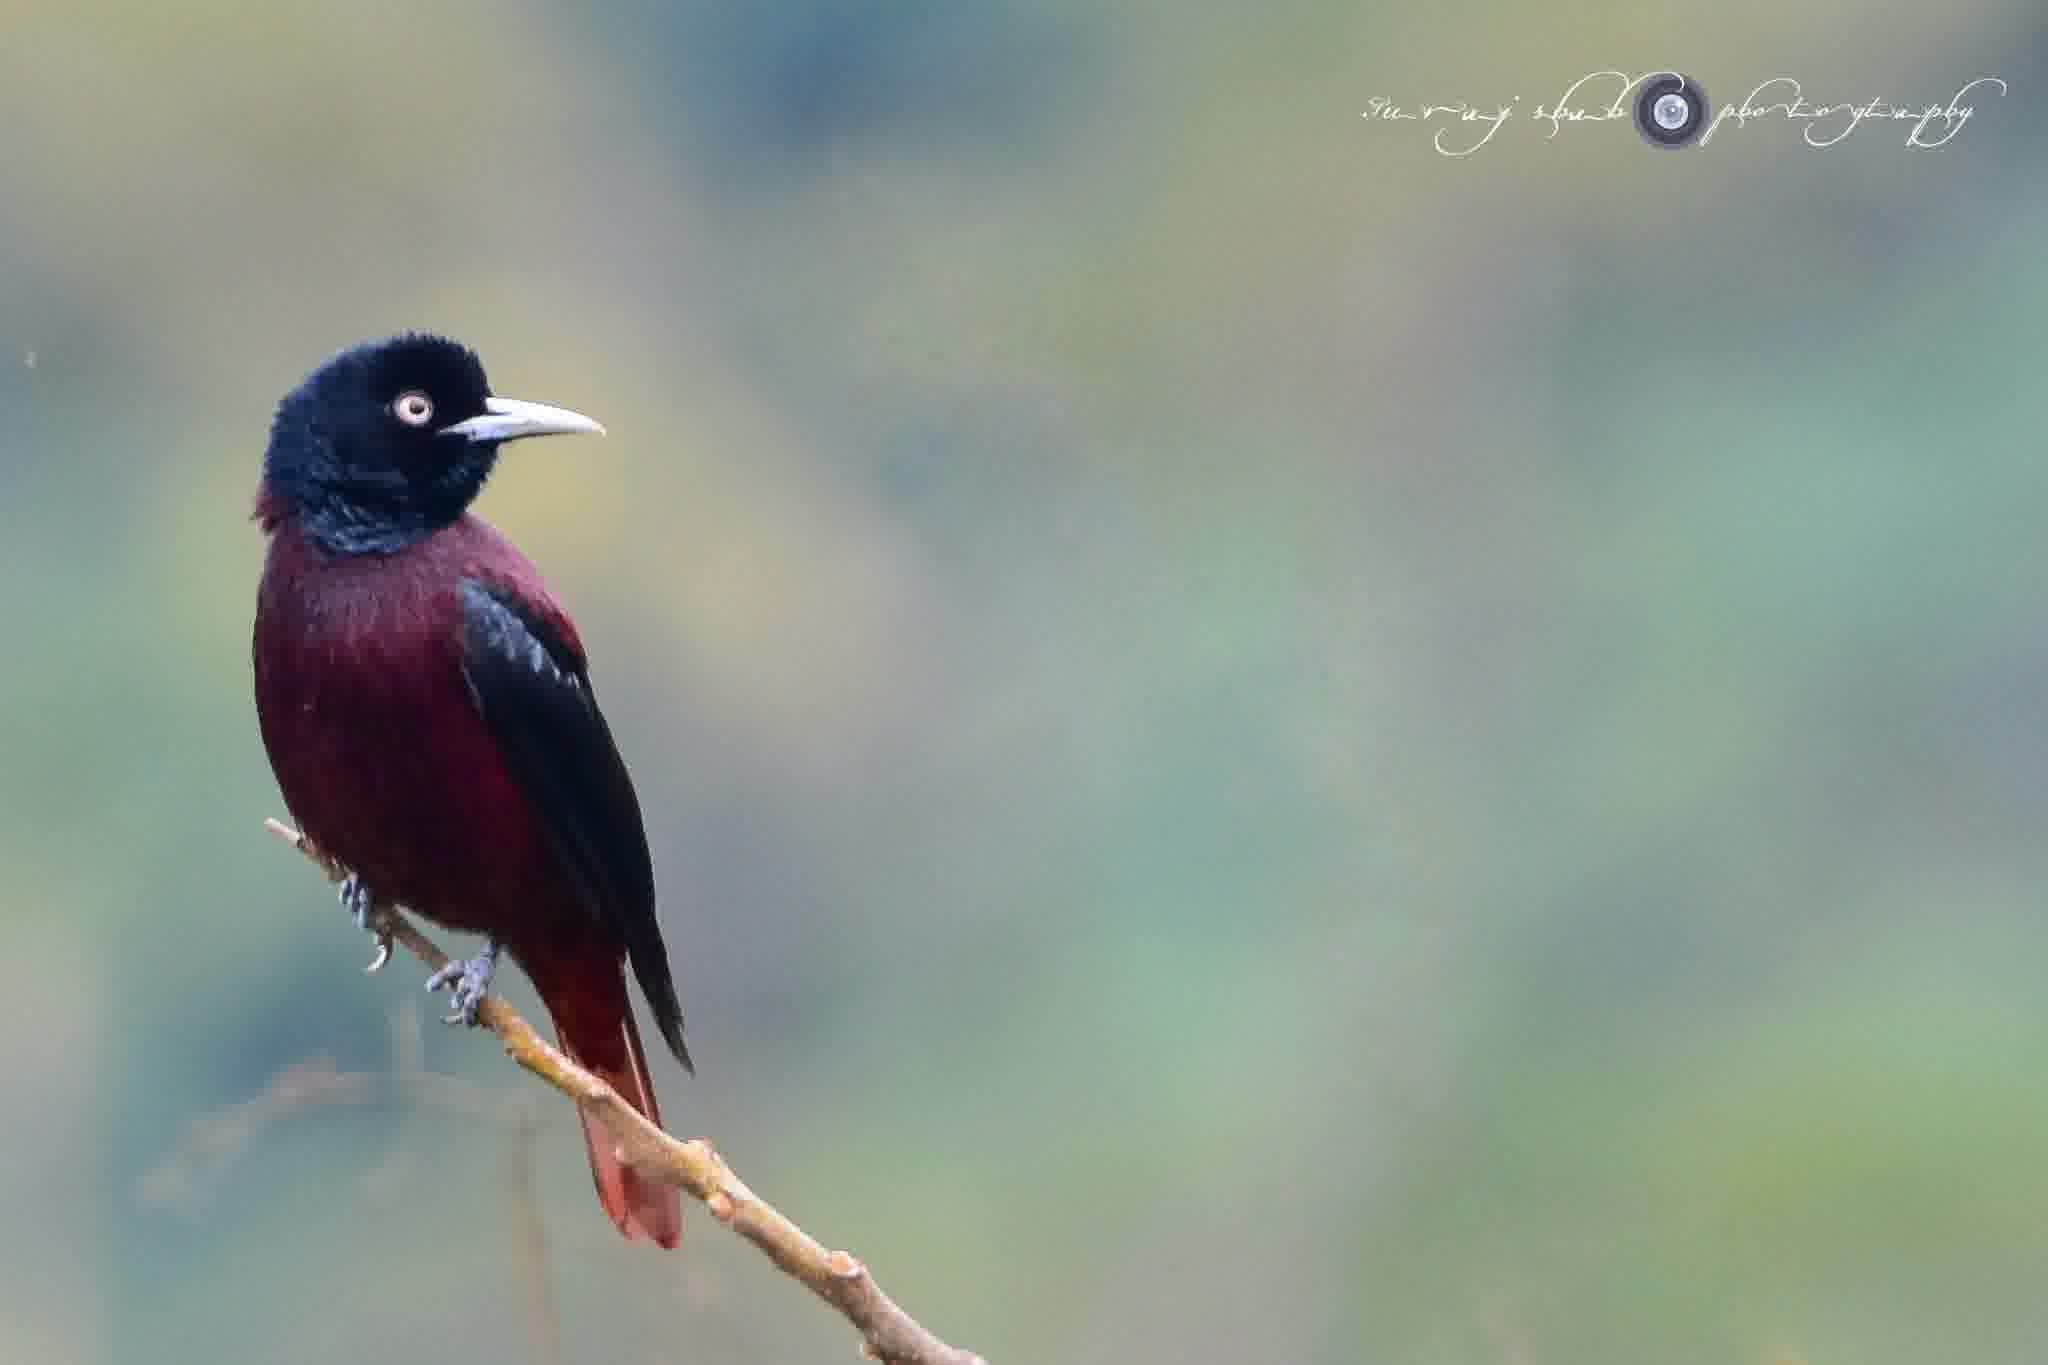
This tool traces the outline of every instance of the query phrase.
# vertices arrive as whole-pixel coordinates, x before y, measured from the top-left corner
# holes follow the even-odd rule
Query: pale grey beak
[[[473,442],[500,442],[541,435],[583,433],[606,434],[603,425],[589,417],[561,407],[507,398],[491,397],[485,400],[486,413],[443,428],[440,434],[461,436]]]

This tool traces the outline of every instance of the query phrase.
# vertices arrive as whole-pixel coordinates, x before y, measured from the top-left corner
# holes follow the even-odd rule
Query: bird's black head
[[[346,349],[317,368],[280,402],[273,421],[256,512],[267,530],[289,520],[298,522],[315,541],[337,554],[391,553],[459,518],[494,467],[500,443],[520,437],[604,429],[588,417],[555,407],[493,397],[477,355],[459,343],[439,336],[411,333]]]

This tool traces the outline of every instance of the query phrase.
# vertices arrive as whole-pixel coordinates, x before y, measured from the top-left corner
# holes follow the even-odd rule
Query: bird
[[[436,972],[427,989],[451,991],[451,1021],[474,1024],[502,951],[526,973],[553,1021],[560,1047],[657,1126],[662,1122],[625,979],[628,962],[667,1048],[689,1072],[682,1011],[656,911],[653,866],[637,792],[595,695],[579,632],[527,556],[470,509],[507,443],[547,435],[605,432],[597,421],[565,408],[493,395],[477,353],[445,335],[410,331],[343,349],[310,371],[275,407],[252,514],[268,541],[251,637],[254,689],[261,738],[286,806],[312,844],[349,871],[340,895],[361,928],[373,928],[377,906],[401,904],[450,929],[485,936],[482,952]],[[582,1123],[600,1205],[625,1237],[674,1248],[682,1233],[680,1192],[625,1166],[604,1129],[586,1113]]]

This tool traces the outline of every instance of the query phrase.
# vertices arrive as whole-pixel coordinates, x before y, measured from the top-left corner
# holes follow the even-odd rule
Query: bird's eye
[[[409,426],[422,427],[432,419],[434,409],[432,401],[425,392],[418,390],[409,390],[400,394],[391,402],[389,411],[400,421]]]

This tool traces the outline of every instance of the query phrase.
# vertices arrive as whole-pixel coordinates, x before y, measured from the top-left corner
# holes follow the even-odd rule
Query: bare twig
[[[174,1151],[141,1179],[139,1192],[144,1200],[162,1206],[191,1206],[199,1197],[201,1185],[214,1179],[247,1149],[262,1130],[283,1117],[313,1105],[362,1103],[375,1095],[379,1078],[372,1073],[342,1072],[331,1057],[321,1056],[293,1064],[273,1074],[262,1094],[190,1122]]]
[[[679,1140],[647,1120],[599,1078],[575,1064],[538,1035],[501,997],[487,994],[479,1006],[478,1021],[493,1032],[516,1062],[574,1101],[581,1110],[600,1119],[618,1140],[619,1158],[647,1176],[674,1185],[703,1202],[711,1215],[753,1244],[779,1268],[838,1310],[862,1334],[864,1354],[892,1365],[987,1365],[978,1355],[946,1344],[885,1295],[862,1262],[843,1250],[829,1250],[756,1194],[736,1175],[706,1139]],[[450,961],[444,952],[395,909],[381,908],[375,926],[435,971]],[[322,853],[303,834],[272,819],[265,827],[321,867],[331,880],[343,880],[348,871]]]
[[[315,1107],[397,1100],[410,1112],[429,1107],[502,1127],[508,1137],[508,1179],[524,1279],[529,1326],[538,1365],[562,1365],[561,1327],[552,1289],[543,1222],[533,1171],[538,1114],[529,1094],[500,1092],[426,1069],[420,1009],[409,999],[392,1011],[390,1034],[392,1065],[388,1073],[338,1071],[332,1058],[321,1056],[290,1064],[272,1075],[261,1094],[189,1123],[179,1145],[141,1180],[141,1196],[152,1203],[193,1205],[203,1182],[217,1179],[266,1126]],[[374,1197],[387,1194],[407,1164],[403,1139],[395,1135],[384,1157],[361,1178],[364,1189]]]
[[[521,1260],[525,1275],[529,1329],[541,1365],[560,1365],[564,1359],[561,1326],[551,1290],[545,1232],[534,1177],[533,1149],[538,1117],[529,1106],[524,1106],[515,1119],[513,1145],[508,1172],[513,1187],[514,1207],[519,1211]]]

